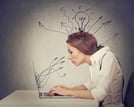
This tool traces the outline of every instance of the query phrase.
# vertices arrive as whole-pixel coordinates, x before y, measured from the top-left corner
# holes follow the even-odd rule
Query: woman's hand
[[[70,89],[70,88],[65,86],[61,84],[53,87],[56,88],[61,88],[66,89]]]
[[[56,86],[49,91],[49,95],[57,94],[65,96],[66,95],[67,96],[68,94],[69,96],[71,92],[72,91],[63,85],[59,85],[57,86]]]
[[[73,96],[77,98],[92,99],[94,99],[90,90],[87,90],[85,86],[84,85],[80,85],[73,88],[69,88],[63,85],[56,85],[58,86],[54,86],[49,92],[49,95],[57,94],[65,96]]]

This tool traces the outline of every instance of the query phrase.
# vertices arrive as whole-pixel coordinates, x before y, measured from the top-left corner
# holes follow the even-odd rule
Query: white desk
[[[29,90],[17,90],[15,91],[8,96],[1,100],[0,101],[0,107],[98,107],[98,103],[94,100],[82,99],[39,99],[37,91]]]

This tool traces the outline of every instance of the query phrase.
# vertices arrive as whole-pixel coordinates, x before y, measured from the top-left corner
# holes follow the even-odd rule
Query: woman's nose
[[[71,56],[69,55],[68,54],[68,59],[71,60]]]

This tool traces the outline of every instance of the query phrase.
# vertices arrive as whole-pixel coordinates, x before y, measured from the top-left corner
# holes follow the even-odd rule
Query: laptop
[[[64,96],[56,94],[50,95],[49,96],[48,92],[41,92],[40,89],[38,76],[37,76],[34,63],[32,62],[33,69],[34,73],[35,80],[38,93],[40,99],[73,99],[76,97],[72,96]]]

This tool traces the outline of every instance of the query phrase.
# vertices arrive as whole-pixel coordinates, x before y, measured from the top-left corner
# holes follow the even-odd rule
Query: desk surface
[[[24,107],[25,104],[25,107],[98,107],[98,103],[94,100],[84,99],[39,99],[38,94],[38,92],[33,90],[17,90],[15,91],[8,96],[6,97],[0,101],[0,107]]]

